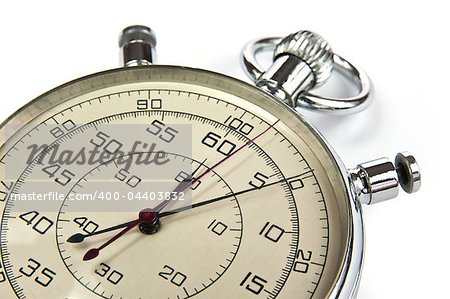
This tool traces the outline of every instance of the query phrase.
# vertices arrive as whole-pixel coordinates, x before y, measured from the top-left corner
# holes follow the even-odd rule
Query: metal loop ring
[[[358,112],[368,107],[371,101],[370,93],[371,87],[371,83],[369,78],[363,70],[355,66],[345,59],[334,53],[334,69],[338,71],[357,85],[359,89],[359,93],[353,97],[341,98],[326,97],[313,94],[307,91],[302,93],[295,99],[296,107],[300,107],[315,111],[326,112],[336,114],[344,114]],[[253,81],[257,81],[260,76],[266,71],[261,67],[256,58],[256,54],[263,51],[273,51],[277,45],[281,42],[282,38],[273,37],[255,40],[247,43],[243,49],[242,56],[243,69],[246,73]]]

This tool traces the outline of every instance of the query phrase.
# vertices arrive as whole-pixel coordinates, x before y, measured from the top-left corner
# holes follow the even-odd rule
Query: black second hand
[[[200,207],[214,203],[228,198],[244,194],[252,191],[259,190],[275,185],[280,183],[287,182],[297,177],[303,176],[307,173],[314,171],[312,170],[307,171],[307,172],[277,181],[258,187],[246,189],[238,192],[232,193],[227,194],[222,196],[207,200],[197,203],[184,207],[165,212],[159,213],[158,217],[161,218],[175,214],[185,211]]]
[[[78,233],[73,235],[67,239],[67,242],[72,243],[79,243],[83,242],[85,238],[109,232],[123,228],[127,227],[133,223],[135,222],[135,220],[120,224],[104,229],[90,233],[86,234]],[[194,176],[199,169],[203,166],[207,159],[207,157],[203,162],[199,163],[199,165],[192,173],[189,177],[184,180],[178,185],[176,189],[180,187],[183,187],[183,184],[191,181],[193,176]]]
[[[161,218],[176,214],[185,211],[204,206],[210,204],[232,197],[248,193],[252,191],[259,190],[281,183],[285,182],[304,175],[314,170],[310,170],[301,174],[297,175],[267,184],[261,187],[251,188],[234,193],[227,194],[222,196],[211,199],[194,204],[169,211],[160,213],[157,217]],[[109,232],[119,229],[124,228],[135,221],[132,221],[124,223],[111,227],[89,234],[76,234],[70,237],[66,242],[73,243],[79,243],[83,242],[85,238]]]
[[[87,234],[83,234],[79,233],[72,235],[69,239],[68,237],[67,242],[72,243],[79,243],[83,242],[86,237],[90,237],[101,234],[113,231],[119,229],[124,228],[131,224],[135,222],[135,220],[113,226],[102,230],[96,231],[93,233]]]

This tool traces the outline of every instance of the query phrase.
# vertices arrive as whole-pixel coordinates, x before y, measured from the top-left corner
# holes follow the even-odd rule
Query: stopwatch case
[[[300,114],[274,97],[254,86],[240,80],[221,74],[205,70],[177,66],[159,65],[133,67],[114,69],[93,74],[74,80],[53,89],[40,96],[28,103],[13,114],[0,125],[0,148],[24,126],[49,109],[82,94],[103,88],[123,84],[128,82],[163,81],[182,82],[193,75],[197,80],[189,83],[213,88],[233,94],[233,90],[240,90],[240,98],[247,93],[258,94],[261,101],[271,101],[280,109],[291,117],[296,119],[309,129],[335,164],[335,170],[339,171],[347,196],[344,200],[348,200],[347,204],[349,220],[347,250],[337,279],[333,288],[329,294],[329,298],[337,299],[354,298],[357,292],[362,268],[364,239],[362,213],[361,206],[352,187],[347,169],[338,156],[316,128]],[[68,94],[69,96],[60,97],[61,92]],[[257,105],[257,102],[246,99]],[[216,81],[212,85],[211,81]]]

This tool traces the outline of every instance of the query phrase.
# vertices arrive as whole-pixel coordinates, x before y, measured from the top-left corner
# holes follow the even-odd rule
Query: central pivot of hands
[[[154,234],[159,231],[160,225],[160,220],[157,212],[153,212],[153,211],[149,209],[145,209],[139,213],[139,219],[140,221],[139,228],[142,233],[149,235]]]
[[[102,250],[126,234],[135,227],[139,226],[141,232],[145,234],[153,234],[157,232],[160,227],[159,218],[165,213],[161,213],[169,204],[172,200],[165,200],[152,209],[146,209],[139,212],[139,217],[138,219],[98,231],[88,235],[76,234],[69,238],[67,242],[76,243],[80,243],[88,236],[96,235],[114,230],[117,228],[123,228],[123,230],[121,231],[98,248],[92,248],[84,255],[83,260],[86,261],[96,258]],[[245,148],[253,143],[276,125],[280,121],[278,120],[271,125],[252,139],[247,141],[247,142],[230,154],[226,156],[215,164],[205,170],[204,172],[194,179],[192,175],[188,180],[182,181],[174,190],[173,192],[178,193],[184,192],[193,186],[197,182],[210,173],[216,168]],[[166,217],[174,213],[166,212]],[[211,203],[218,200],[214,199],[208,202]],[[207,204],[205,202],[200,205]]]

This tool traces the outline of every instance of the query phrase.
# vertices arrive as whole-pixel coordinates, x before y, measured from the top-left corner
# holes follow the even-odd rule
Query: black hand
[[[135,220],[117,225],[101,230],[95,232],[90,234],[84,234],[78,233],[71,236],[67,241],[67,242],[72,243],[79,243],[83,242],[85,238],[105,233],[113,231],[119,229],[124,228],[135,222]]]
[[[196,208],[211,204],[216,202],[247,193],[252,191],[259,190],[281,183],[286,182],[293,179],[303,175],[314,170],[308,170],[310,171],[301,174],[267,184],[261,187],[251,188],[234,193],[232,193],[211,199],[200,202],[189,206],[183,207],[169,211],[160,213],[158,215],[159,218],[165,217]],[[127,227],[131,224],[135,222],[135,220],[117,225],[101,230],[95,232],[91,234],[80,234],[82,233],[75,234],[68,239],[67,242],[72,243],[79,243],[83,242],[85,238],[109,232],[119,229]]]
[[[72,235],[69,239],[68,237],[67,242],[72,243],[82,243],[85,239],[85,238],[105,233],[113,231],[118,229],[125,228],[134,223],[135,223],[136,220],[135,220],[120,224],[101,230],[95,232],[90,234],[83,234],[79,233]],[[191,182],[192,178],[199,169],[203,166],[207,159],[205,159],[194,171],[187,179],[182,181],[175,189],[176,190],[182,188],[187,184]]]
[[[227,194],[222,196],[207,200],[184,207],[165,212],[159,213],[158,216],[160,218],[168,216],[182,212],[207,205],[226,199],[236,196],[244,194],[252,191],[259,190],[281,183],[286,182],[293,179],[312,171],[313,170],[310,170],[307,172],[277,181],[261,186],[262,187],[251,188],[234,193]]]
[[[237,154],[246,148],[268,132],[280,121],[278,120],[271,125],[266,129],[248,141],[230,154],[224,157],[216,163],[210,167],[205,170],[204,172],[194,179],[188,182],[183,185],[179,185],[180,189],[175,191],[178,193],[184,192],[204,177],[211,173],[211,172],[222,164],[225,163]],[[155,209],[159,216],[160,212],[168,205],[169,201],[167,200],[158,205]]]

